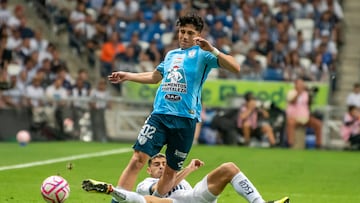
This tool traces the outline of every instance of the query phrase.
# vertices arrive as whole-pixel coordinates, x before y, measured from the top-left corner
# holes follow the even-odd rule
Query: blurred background
[[[348,125],[344,121],[350,105],[360,109],[360,48],[358,44],[360,27],[359,14],[360,2],[356,0],[245,0],[141,0],[137,1],[123,0],[0,0],[1,41],[0,46],[0,141],[14,141],[18,132],[23,129],[29,132],[33,141],[79,140],[89,142],[134,141],[146,117],[151,111],[153,99],[157,86],[128,83],[114,85],[107,82],[107,76],[113,71],[123,70],[134,72],[152,71],[161,62],[168,50],[177,48],[176,23],[177,17],[195,9],[207,23],[202,35],[221,51],[233,55],[241,66],[241,72],[236,76],[221,69],[213,70],[203,88],[203,116],[193,143],[212,145],[244,145],[252,147],[289,147],[287,140],[287,109],[296,78],[301,78],[310,97],[309,106],[312,114],[321,124],[321,147],[331,149],[347,149],[353,145],[341,130]],[[253,94],[257,109],[268,113],[258,121],[260,128],[266,123],[271,125],[270,131],[262,131],[248,140],[244,136],[243,130],[238,124],[242,106],[247,105],[245,96],[249,91]],[[298,148],[315,148],[315,130],[311,126],[299,125],[296,129],[296,142],[301,143]],[[359,133],[359,123],[356,128],[351,134]],[[352,118],[360,120],[357,111]]]

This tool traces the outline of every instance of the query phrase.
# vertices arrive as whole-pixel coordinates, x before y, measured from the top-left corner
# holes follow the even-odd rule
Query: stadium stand
[[[87,69],[92,85],[99,81],[101,65],[99,58],[101,54],[101,47],[109,38],[113,32],[118,33],[121,41],[126,47],[139,45],[141,50],[138,56],[149,60],[149,64],[156,65],[169,48],[176,46],[175,22],[176,16],[181,15],[194,8],[206,19],[207,27],[203,34],[222,51],[235,55],[240,63],[245,63],[248,52],[252,49],[256,50],[255,58],[261,66],[261,75],[258,69],[247,65],[251,69],[237,78],[241,80],[270,80],[289,81],[297,77],[302,77],[308,81],[329,83],[333,91],[340,89],[334,94],[340,94],[344,90],[349,92],[354,81],[359,79],[359,75],[353,77],[352,68],[359,65],[359,58],[355,59],[356,48],[346,48],[351,47],[352,43],[348,43],[344,50],[346,54],[340,54],[344,42],[343,35],[350,35],[344,29],[344,16],[349,15],[343,11],[342,2],[335,0],[263,0],[247,1],[243,0],[223,2],[216,0],[209,1],[193,0],[168,0],[164,1],[152,0],[129,1],[125,0],[79,0],[57,1],[31,1],[23,0],[11,1],[1,0],[2,42],[7,45],[4,53],[13,53],[10,63],[16,63],[22,68],[25,61],[31,60],[35,64],[27,71],[25,86],[35,77],[42,77],[50,81],[65,71],[64,86],[69,90],[75,83],[79,69],[83,68]],[[30,27],[20,11],[26,14],[27,9],[35,9],[47,27],[48,38],[33,36],[39,29],[34,22]],[[46,71],[46,64],[41,68],[43,59],[49,57],[52,71]],[[291,61],[289,56],[295,52],[300,62],[295,65]],[[213,72],[211,78],[225,78],[228,76],[220,72]],[[45,48],[36,43],[36,39],[41,39],[49,45]],[[339,84],[338,72],[346,72],[341,81],[346,85]],[[358,1],[353,0],[346,3],[356,7]],[[275,49],[276,45],[281,43],[283,47],[280,51]],[[341,69],[339,65],[340,59],[351,58],[343,62]],[[71,51],[67,48],[60,51],[59,46],[69,46]],[[2,99],[0,103],[4,108],[9,108]],[[132,42],[134,34],[138,36],[138,40]],[[141,67],[139,58],[136,59],[137,66]],[[118,96],[117,92],[110,88],[113,95]],[[140,71],[145,69],[135,67],[134,71]],[[7,80],[7,76],[3,74],[3,80]],[[309,75],[316,75],[319,77],[306,77]],[[349,14],[351,19],[355,14]],[[328,41],[322,41],[326,36]],[[3,54],[3,59],[8,55]],[[255,73],[258,77],[252,77]],[[351,22],[356,24],[355,19]],[[356,29],[351,27],[346,29]]]

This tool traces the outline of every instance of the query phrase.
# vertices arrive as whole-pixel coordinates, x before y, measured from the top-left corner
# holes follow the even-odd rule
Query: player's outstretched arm
[[[162,78],[162,76],[159,71],[155,70],[153,72],[149,72],[135,73],[119,71],[117,72],[113,72],[110,76],[109,74],[108,79],[111,83],[115,83],[115,84],[124,82],[125,81],[129,81],[146,84],[155,84],[159,82]]]
[[[195,37],[194,39],[196,44],[200,46],[200,48],[206,51],[208,51],[212,53],[216,56],[218,57],[219,63],[220,66],[234,73],[238,73],[240,70],[240,65],[238,64],[233,56],[225,54],[221,52],[213,46],[212,46],[210,42],[209,43],[206,39],[199,37]]]
[[[199,168],[204,165],[204,162],[198,159],[192,159],[189,165],[182,170],[177,173],[175,182],[174,183],[173,187],[174,187],[180,183],[183,180],[191,173]],[[151,191],[153,192],[157,190],[157,188],[158,182],[151,187]]]
[[[176,178],[176,182],[175,180],[174,186],[176,186],[177,185],[191,173],[195,171],[199,168],[204,165],[204,162],[198,159],[192,159],[188,166],[186,167],[182,170],[177,173]]]

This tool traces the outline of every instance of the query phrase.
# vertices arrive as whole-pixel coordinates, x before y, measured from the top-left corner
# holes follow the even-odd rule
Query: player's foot
[[[94,180],[90,179],[85,179],[87,180],[83,180],[82,184],[82,188],[86,191],[89,192],[93,192],[109,194],[113,191],[112,185],[107,183]]]
[[[266,202],[267,203],[290,203],[290,201],[289,197],[285,197],[279,200],[275,200]]]

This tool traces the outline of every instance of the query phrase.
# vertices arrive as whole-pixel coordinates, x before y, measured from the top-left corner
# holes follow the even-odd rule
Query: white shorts
[[[207,177],[206,175],[201,181],[197,183],[193,189],[194,190],[190,190],[184,191],[181,195],[181,196],[171,197],[169,198],[173,199],[173,203],[216,203],[217,201],[217,196],[214,195],[208,190]]]

